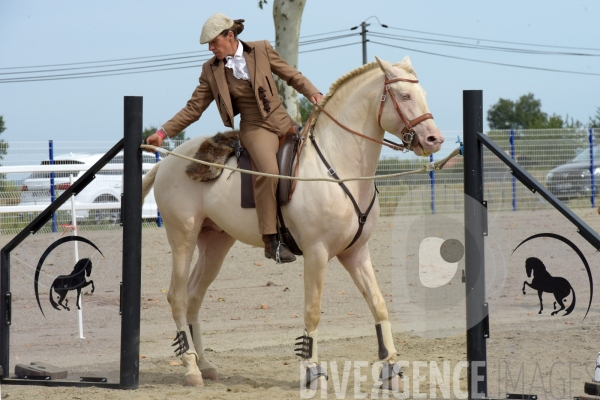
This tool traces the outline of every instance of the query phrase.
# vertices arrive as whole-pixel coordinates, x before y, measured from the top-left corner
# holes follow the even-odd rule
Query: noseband
[[[380,106],[378,114],[378,123],[380,128],[384,130],[381,126],[380,122],[385,102],[387,98],[386,92],[388,93],[397,112],[405,126],[400,133],[400,136],[405,148],[412,151],[412,144],[415,132],[414,131],[414,127],[420,123],[428,119],[433,119],[433,115],[429,113],[424,114],[410,121],[407,118],[402,111],[391,89],[391,83],[397,82],[399,81],[413,83],[418,83],[418,80],[414,80],[402,78],[388,79],[386,75],[384,83],[383,93],[380,100]]]

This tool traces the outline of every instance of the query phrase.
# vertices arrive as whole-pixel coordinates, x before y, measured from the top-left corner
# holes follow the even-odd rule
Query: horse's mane
[[[331,84],[329,91],[324,97],[320,104],[323,108],[342,85],[351,79],[365,72],[369,71],[378,67],[377,60],[363,65],[343,75]],[[403,62],[397,62],[394,66],[402,69],[416,77],[416,73],[410,64]],[[319,109],[316,109],[311,125],[307,128],[312,129],[315,124],[320,111]]]
[[[541,268],[541,270],[546,270],[546,268],[543,262],[539,259],[535,257],[531,257],[526,259],[526,266],[530,265],[533,268]]]

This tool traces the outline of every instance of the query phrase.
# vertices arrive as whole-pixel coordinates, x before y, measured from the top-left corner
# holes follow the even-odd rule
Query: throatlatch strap
[[[345,249],[347,249],[353,245],[357,241],[361,234],[365,223],[370,212],[374,204],[377,194],[377,190],[376,185],[374,192],[373,197],[369,206],[366,212],[363,214],[355,199],[343,181],[338,184],[348,196],[352,203],[358,216],[359,227],[353,239],[350,243]],[[321,160],[327,168],[329,174],[335,179],[340,180],[339,176],[337,174],[327,161],[321,151],[316,142],[315,138],[313,134],[311,134],[310,139],[314,146]]]

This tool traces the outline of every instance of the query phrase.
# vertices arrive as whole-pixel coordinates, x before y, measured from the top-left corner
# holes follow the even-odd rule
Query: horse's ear
[[[375,58],[380,68],[386,76],[388,78],[392,78],[396,76],[396,75],[393,70],[393,67],[389,62],[379,59],[376,55]]]
[[[411,61],[408,55],[403,58],[402,63],[405,63],[412,67]]]

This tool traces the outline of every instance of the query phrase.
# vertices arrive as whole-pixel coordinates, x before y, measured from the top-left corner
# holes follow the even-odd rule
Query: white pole
[[[79,339],[86,339],[83,335],[82,309],[81,306],[81,296],[78,299],[78,321],[79,335]],[[77,236],[77,228],[76,215],[74,195],[71,198],[72,228],[74,236]],[[74,240],[74,247],[75,263],[77,263],[79,259],[78,254],[78,242]],[[73,183],[73,176],[74,175],[70,174],[70,178],[69,180],[71,186]]]

